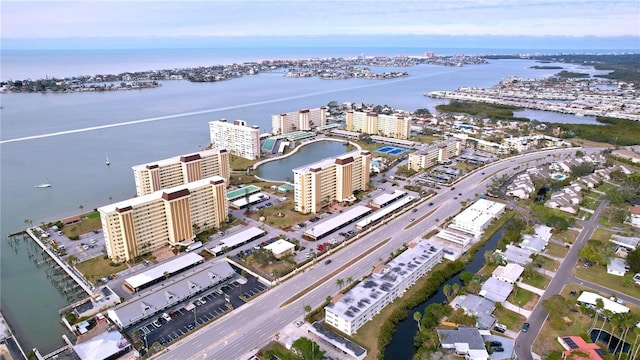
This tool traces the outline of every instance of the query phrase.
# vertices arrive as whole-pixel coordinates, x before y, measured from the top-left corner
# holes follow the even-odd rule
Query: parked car
[[[160,322],[158,321],[160,320],[154,320],[152,324],[157,328],[160,328],[161,326]]]
[[[171,319],[172,318],[168,315],[170,314],[164,313],[162,314],[162,318],[166,320],[166,321],[170,321]]]
[[[491,347],[492,352],[503,352],[504,350],[504,348],[502,347]]]
[[[296,322],[295,325],[297,327],[301,327],[304,323],[304,321],[300,320]]]
[[[501,346],[502,346],[502,343],[499,341],[490,341],[489,345],[492,347]]]

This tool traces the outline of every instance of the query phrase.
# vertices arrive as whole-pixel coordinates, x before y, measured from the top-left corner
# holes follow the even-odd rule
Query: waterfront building
[[[242,120],[236,120],[231,123],[224,119],[209,122],[211,146],[215,148],[223,148],[227,149],[233,154],[247,159],[254,160],[260,157],[260,130],[259,126],[247,126],[246,122]]]
[[[362,326],[376,315],[381,312],[384,307],[400,296],[421,277],[442,260],[443,256],[443,248],[423,240],[419,240],[410,244],[408,249],[387,264],[376,267],[372,275],[361,282],[342,296],[338,295],[325,308],[325,322],[348,335],[353,335]]]
[[[455,230],[470,234],[477,238],[481,236],[484,230],[493,220],[501,215],[504,211],[506,206],[504,204],[484,199],[479,199],[469,207],[453,218],[449,227]]]
[[[295,210],[302,213],[317,213],[322,207],[334,201],[343,202],[351,202],[355,201],[354,191],[367,189],[369,181],[369,173],[371,158],[371,152],[358,150],[337,157],[325,159],[293,170],[294,176],[294,194]]]
[[[346,117],[346,130],[375,135],[379,135],[393,138],[404,139],[409,139],[411,127],[411,118],[393,114],[389,115],[370,112],[352,111],[348,111]]]
[[[217,228],[227,219],[228,213],[227,202],[225,193],[226,183],[225,179],[219,176],[215,176],[148,194],[98,208],[101,219],[105,240],[107,255],[115,262],[127,261],[141,255],[146,254],[168,245],[173,246],[177,245],[186,246],[193,243],[196,231]]]
[[[327,107],[319,107],[321,108],[309,109],[302,109],[302,110],[272,115],[272,131],[274,135],[298,131],[308,131],[320,126],[325,126],[327,118]]]
[[[440,143],[431,145],[421,149],[409,155],[408,160],[408,168],[417,171],[427,169],[438,164],[447,164],[451,162],[451,158],[462,155],[462,145],[460,140],[448,140]]]
[[[134,166],[132,167],[134,174],[137,196],[143,196],[159,190],[182,185],[191,182],[214,176],[222,176],[228,183],[230,178],[230,171],[229,154],[226,149],[215,148],[191,154],[177,156],[162,160]]]

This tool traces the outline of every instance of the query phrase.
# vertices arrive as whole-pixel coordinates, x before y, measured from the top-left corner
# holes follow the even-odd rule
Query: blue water
[[[408,150],[396,147],[390,146],[385,146],[374,150],[377,152],[392,155],[398,155],[408,151]]]
[[[446,101],[423,97],[425,91],[452,90],[464,86],[488,87],[509,76],[534,77],[551,76],[555,71],[529,69],[535,62],[523,60],[496,60],[487,65],[457,67],[419,66],[402,70],[409,72],[410,77],[385,81],[357,79],[327,81],[314,78],[289,79],[276,72],[215,83],[191,83],[187,81],[164,81],[159,88],[133,91],[57,94],[0,94],[0,209],[0,231],[3,236],[23,229],[27,218],[37,224],[76,214],[81,206],[87,210],[132,197],[136,194],[131,166],[203,149],[209,143],[208,122],[222,118],[246,120],[250,125],[259,125],[262,132],[271,132],[271,115],[325,105],[330,101],[380,104],[411,111],[420,108],[434,109],[436,105]],[[43,78],[193,66],[271,59],[369,55],[422,55],[426,48],[355,48],[215,49],[86,51],[1,51],[1,79]],[[22,324],[24,333],[33,332],[29,299],[39,299],[42,308],[49,308],[43,286],[32,288],[29,281],[22,281],[24,288],[6,287],[8,282],[0,281],[3,309],[14,309],[5,315],[11,324]],[[50,343],[60,342],[61,328],[57,322],[42,321],[38,326],[42,333],[43,353],[52,350]],[[3,265],[12,263],[10,252],[3,251],[0,255],[3,266],[1,276],[14,270]],[[23,342],[27,350],[39,344],[35,339],[28,338]],[[45,181],[52,184],[52,188],[38,189],[33,187]],[[112,164],[107,167],[104,162],[107,153]],[[393,71],[393,69],[372,69],[378,71]],[[457,48],[454,53],[465,53]]]

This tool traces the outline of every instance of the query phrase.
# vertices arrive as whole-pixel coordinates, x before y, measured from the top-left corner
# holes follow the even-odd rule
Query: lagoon
[[[346,146],[347,143],[340,141],[323,140],[325,141],[318,141],[299,147],[296,152],[289,156],[268,162],[260,165],[253,173],[263,179],[277,181],[285,181],[293,183],[293,169],[328,158],[337,156],[355,150],[352,145]]]

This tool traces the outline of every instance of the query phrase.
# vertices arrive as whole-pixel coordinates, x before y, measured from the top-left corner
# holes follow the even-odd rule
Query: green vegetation
[[[497,306],[493,314],[497,318],[499,323],[503,324],[509,329],[514,331],[518,331],[527,319],[523,315],[516,313],[501,306]]]
[[[483,117],[488,117],[493,119],[497,119],[513,121],[522,121],[529,122],[529,118],[513,117],[513,110],[523,110],[520,108],[515,106],[507,105],[491,104],[480,102],[469,102],[465,101],[451,100],[449,104],[437,105],[436,109],[441,112],[460,113],[464,113],[472,115],[477,115]]]
[[[561,66],[545,65],[547,66],[535,65],[537,66],[532,66],[529,68],[534,69],[551,70],[560,70],[564,68]]]
[[[564,70],[555,75],[561,78],[588,78],[591,76],[587,73],[578,73]]]
[[[568,134],[574,134],[567,137],[575,137],[592,141],[608,143],[619,146],[627,146],[640,144],[640,137],[636,134],[640,134],[640,122],[637,121],[598,116],[596,121],[605,125],[579,124],[561,124],[553,123],[549,128],[559,127]]]
[[[571,55],[564,54],[560,55],[537,55],[530,57],[533,59],[585,65],[593,65],[596,70],[613,70],[611,73],[603,75],[595,75],[598,77],[633,82],[637,84],[640,83],[640,54],[626,54],[616,55],[610,54],[602,55],[580,54]]]
[[[564,258],[568,252],[569,249],[567,247],[563,246],[553,243],[549,243],[547,246],[546,253],[551,256],[560,258]]]
[[[79,263],[78,262],[75,266],[77,270],[81,272],[84,276],[86,280],[93,282],[98,279],[114,274],[127,269],[127,263],[116,264],[112,263],[110,259],[103,257],[99,256]]]
[[[619,293],[623,293],[636,298],[640,298],[640,287],[634,285],[633,278],[634,273],[628,272],[622,277],[610,274],[608,274],[604,265],[593,265],[592,267],[588,268],[579,267],[574,270],[574,276],[580,279],[595,283],[608,288]]]
[[[243,158],[239,156],[231,154],[229,154],[229,158],[230,166],[232,170],[241,171],[245,171],[248,167],[252,167],[255,163],[259,161],[260,159],[255,160],[251,160]]]
[[[520,288],[516,286],[512,292],[507,299],[507,301],[523,309],[532,310],[539,298],[539,295],[524,289]]]

